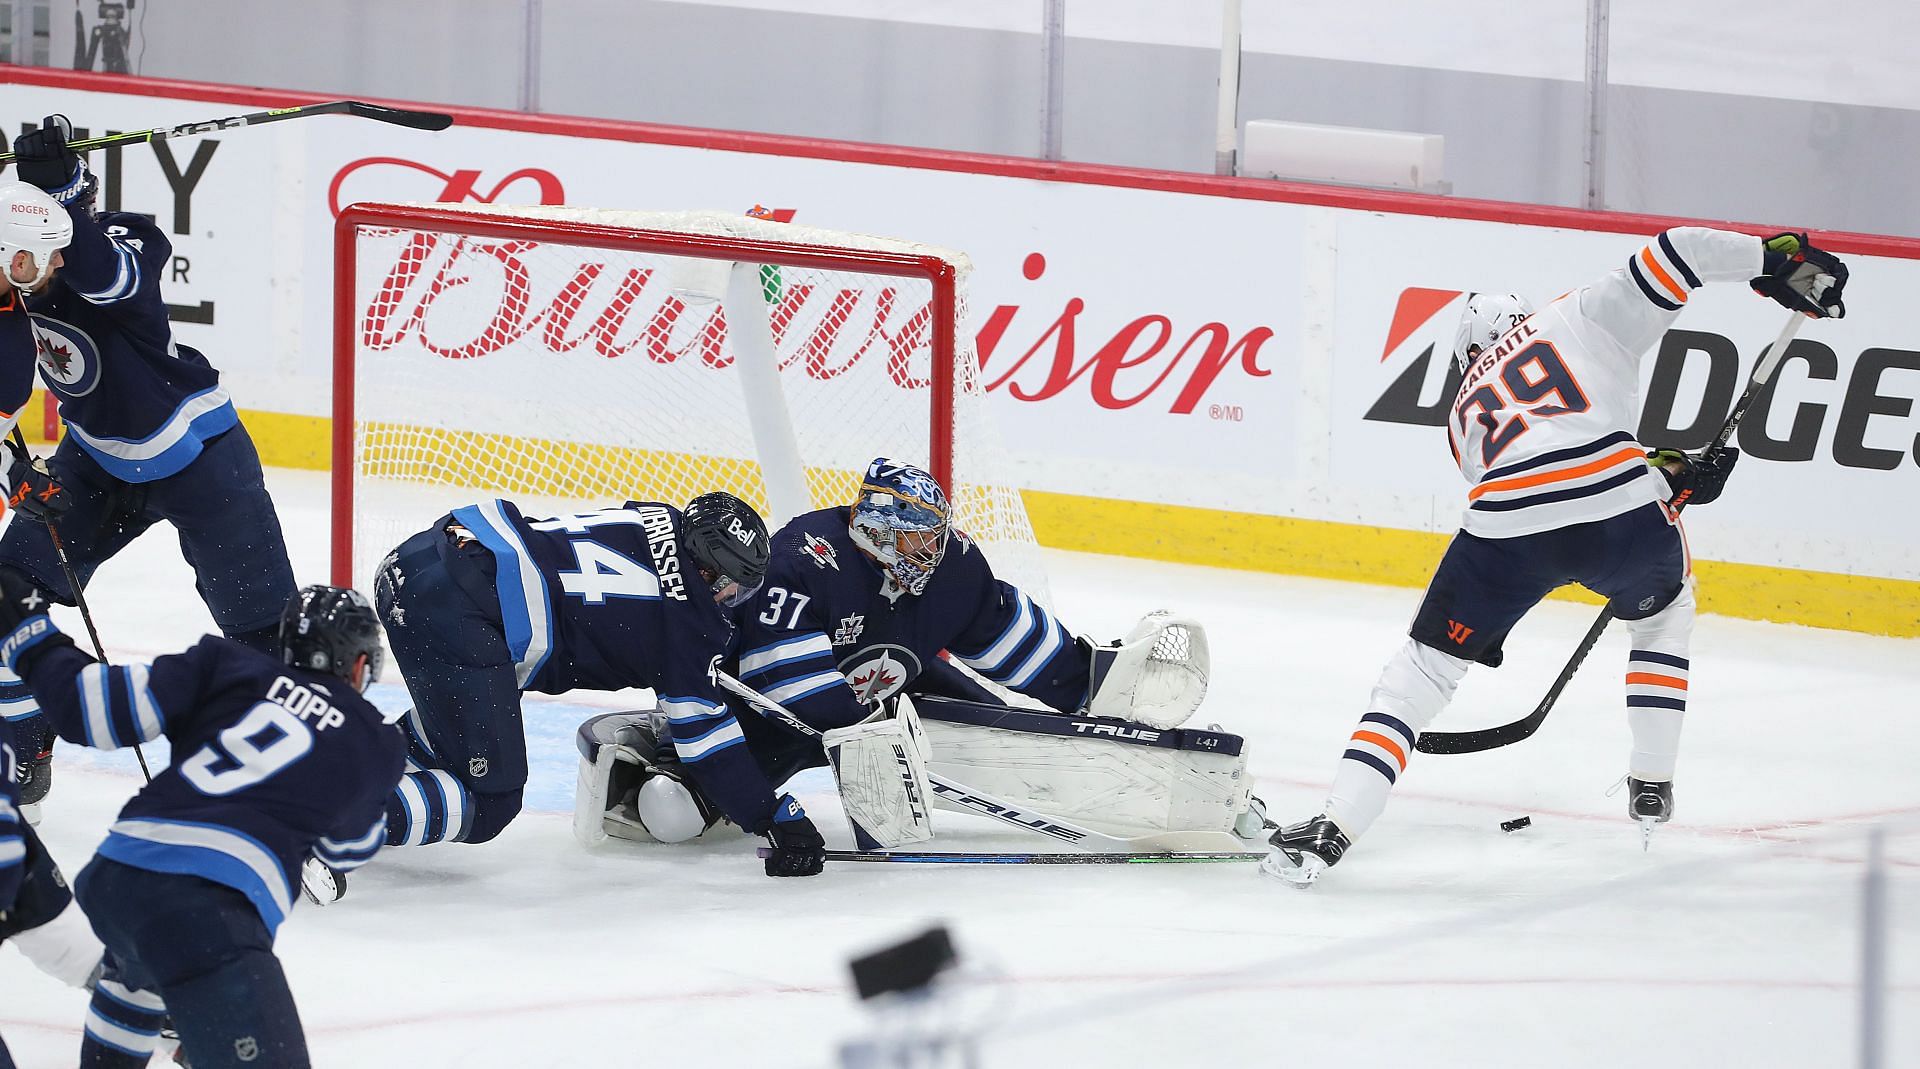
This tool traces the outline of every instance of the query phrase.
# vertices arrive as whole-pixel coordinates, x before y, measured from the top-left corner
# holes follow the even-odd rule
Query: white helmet
[[[1533,305],[1525,298],[1517,294],[1475,293],[1470,294],[1456,330],[1453,354],[1457,368],[1464,372],[1469,362],[1479,350],[1490,347],[1503,336],[1533,314]]]
[[[51,254],[68,246],[73,236],[73,223],[66,210],[48,194],[33,185],[18,181],[0,182],[0,262],[9,272],[15,253],[25,250],[31,254],[38,269],[35,278],[27,283],[13,283],[21,289],[32,289],[44,281],[51,269]]]

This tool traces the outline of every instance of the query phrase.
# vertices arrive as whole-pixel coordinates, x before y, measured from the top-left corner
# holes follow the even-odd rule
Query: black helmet
[[[312,584],[298,591],[288,602],[280,619],[279,644],[284,664],[340,677],[351,683],[358,660],[365,655],[367,670],[357,689],[363,690],[378,679],[383,661],[380,624],[372,605],[356,589]]]
[[[716,601],[731,607],[742,603],[758,592],[767,571],[770,554],[770,540],[764,521],[750,505],[730,494],[716,491],[693,499],[683,512],[686,550],[712,588]]]

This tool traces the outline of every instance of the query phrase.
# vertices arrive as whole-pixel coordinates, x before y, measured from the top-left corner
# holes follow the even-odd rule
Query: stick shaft
[[[70,149],[84,153],[92,149],[202,135],[233,129],[319,115],[345,114],[423,130],[443,130],[452,124],[451,116],[439,113],[398,109],[351,100],[342,100],[269,110],[179,125],[174,127],[125,132],[69,142]],[[0,164],[15,159],[13,152],[0,153]]]
[[[1100,852],[1078,853],[1004,852],[878,851],[869,852],[829,850],[824,853],[827,861],[854,863],[1038,865],[1202,864],[1252,862],[1260,860],[1265,853],[1240,851],[1216,852]],[[763,858],[771,851],[760,847],[760,854]]]

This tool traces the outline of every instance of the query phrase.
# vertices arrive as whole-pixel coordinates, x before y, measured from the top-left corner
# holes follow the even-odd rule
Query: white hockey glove
[[[927,744],[909,697],[901,694],[890,719],[874,719],[823,733],[823,744],[837,780],[839,793],[857,845],[862,850],[904,846],[932,839],[927,771]]]
[[[1142,618],[1125,637],[1114,645],[1094,647],[1092,658],[1092,687],[1086,710],[1089,715],[1130,720],[1163,730],[1177,727],[1188,719],[1204,700],[1210,671],[1210,653],[1204,627],[1196,620],[1156,610]]]

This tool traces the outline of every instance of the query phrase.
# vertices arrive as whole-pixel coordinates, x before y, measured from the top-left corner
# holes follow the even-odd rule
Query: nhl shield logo
[[[474,757],[469,759],[469,773],[472,777],[479,778],[487,775],[490,767],[488,759],[484,757]]]
[[[39,368],[50,389],[62,397],[79,397],[91,393],[100,381],[100,364],[97,346],[87,333],[74,325],[37,313],[32,319]]]
[[[1648,596],[1639,603],[1638,608],[1641,612],[1651,609],[1657,601],[1657,597],[1653,596]]]
[[[248,1062],[256,1060],[260,1052],[257,1040],[251,1036],[243,1036],[234,1040],[233,1048],[235,1056],[239,1061]]]

